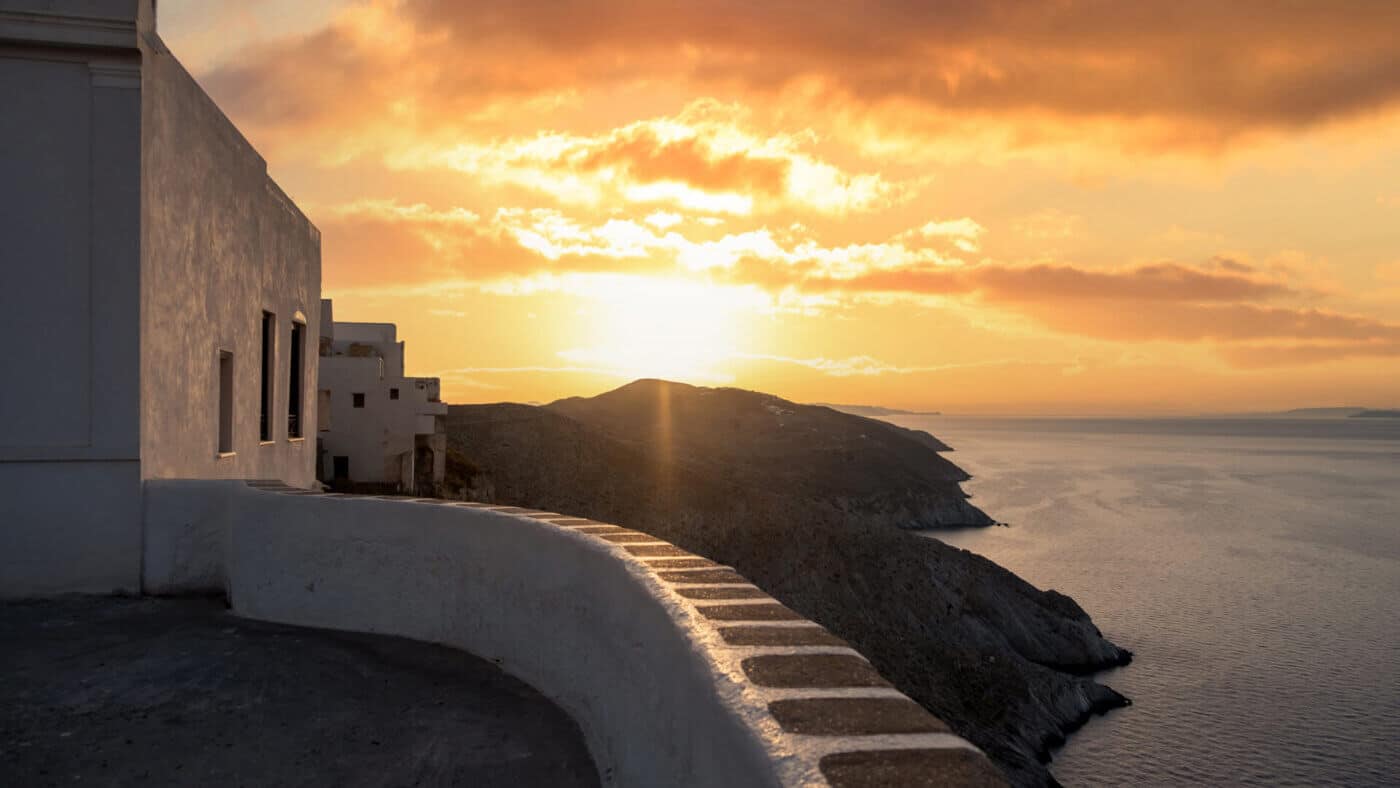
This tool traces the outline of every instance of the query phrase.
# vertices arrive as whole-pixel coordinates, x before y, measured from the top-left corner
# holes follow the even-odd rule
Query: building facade
[[[440,491],[446,471],[446,404],[440,401],[440,382],[438,378],[405,377],[404,343],[397,339],[396,325],[383,323],[334,322],[332,301],[322,300],[320,309],[321,321],[319,352],[319,479],[338,487],[434,495]]]
[[[156,33],[154,0],[0,0],[0,293],[0,330],[14,339],[0,363],[0,594],[139,591],[142,542],[142,492],[144,480],[274,478],[302,487],[314,484],[316,403],[321,261],[319,233],[269,177],[265,162],[165,47]]]

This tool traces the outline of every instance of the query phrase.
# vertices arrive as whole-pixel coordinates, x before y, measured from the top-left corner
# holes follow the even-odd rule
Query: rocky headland
[[[958,484],[968,476],[939,453],[949,449],[931,435],[819,406],[804,406],[752,391],[701,388],[659,381],[640,381],[597,397],[567,399],[544,406],[511,404],[452,406],[448,419],[450,485],[466,498],[567,512],[644,530],[737,569],[773,596],[852,643],[903,691],[986,751],[1018,786],[1054,785],[1045,764],[1049,750],[1092,715],[1128,703],[1125,698],[1086,675],[1130,660],[1130,654],[1103,638],[1088,615],[1068,596],[1037,589],[991,561],[908,530],[990,525],[993,521],[970,503]]]

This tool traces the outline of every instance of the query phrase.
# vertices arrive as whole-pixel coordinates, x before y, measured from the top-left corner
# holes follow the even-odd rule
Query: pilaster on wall
[[[0,395],[0,462],[138,461],[139,453],[141,65],[133,34],[122,39],[131,49],[80,48],[37,37],[57,29],[72,40],[107,42],[101,35],[82,37],[76,31],[134,30],[135,23],[0,10],[0,86],[7,117],[0,121],[0,143],[15,158],[4,165],[0,196],[8,221],[0,221],[8,289],[0,298],[0,332],[27,339],[0,358],[9,385]]]
[[[140,404],[139,400],[141,276],[141,66],[137,59],[89,61],[92,110],[91,219],[92,298],[91,375],[92,445],[124,448],[134,458],[139,457]]]

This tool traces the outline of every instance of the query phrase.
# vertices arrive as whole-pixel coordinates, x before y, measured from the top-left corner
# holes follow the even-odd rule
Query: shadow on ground
[[[228,614],[220,601],[99,598],[70,599],[0,604],[0,784],[207,785],[358,785],[597,786],[599,780],[577,725],[549,700],[489,662],[462,652],[396,638],[325,631],[247,621]]]

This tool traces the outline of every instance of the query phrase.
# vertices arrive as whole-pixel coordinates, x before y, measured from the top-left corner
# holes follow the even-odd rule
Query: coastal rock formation
[[[903,691],[985,750],[1019,786],[1054,784],[1043,763],[1046,752],[1093,713],[1126,704],[1126,699],[1083,675],[1128,660],[1131,655],[1101,637],[1087,614],[1065,595],[1039,590],[983,557],[904,530],[911,526],[991,523],[957,487],[967,474],[934,452],[945,447],[931,436],[821,407],[799,405],[753,392],[641,381],[592,399],[570,399],[542,407],[510,404],[451,407],[448,426],[449,445],[464,467],[457,476],[466,497],[577,514],[646,531],[735,568],[787,605],[852,643]]]
[[[930,434],[820,406],[796,404],[770,395],[730,388],[712,389],[654,380],[641,380],[594,398],[567,398],[546,406],[549,411],[567,416],[647,455],[654,464],[761,491],[780,491],[784,497],[820,503],[866,522],[916,529],[991,525],[993,521],[970,503],[958,484],[970,477],[939,453],[951,449]]]

